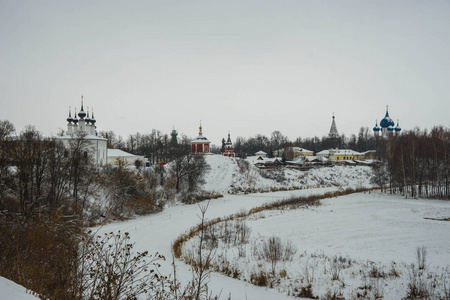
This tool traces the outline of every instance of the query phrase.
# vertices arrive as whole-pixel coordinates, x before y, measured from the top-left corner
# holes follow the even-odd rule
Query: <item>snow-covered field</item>
[[[450,241],[447,237],[450,229],[450,222],[433,220],[424,218],[448,218],[450,214],[450,203],[446,201],[405,199],[399,196],[393,196],[377,192],[357,194],[324,200],[322,206],[286,211],[265,211],[256,216],[252,216],[245,222],[251,231],[249,241],[246,245],[220,242],[215,253],[216,264],[224,266],[225,270],[236,270],[237,277],[250,282],[252,275],[265,273],[280,292],[291,294],[310,284],[313,295],[323,298],[329,292],[343,295],[347,299],[355,298],[367,291],[365,298],[373,297],[375,293],[387,299],[400,299],[406,296],[411,270],[410,263],[418,264],[416,256],[417,247],[424,246],[427,250],[427,273],[433,277],[423,281],[431,285],[436,284],[434,291],[437,295],[443,295],[444,283],[450,293]],[[275,277],[271,275],[272,267],[270,263],[263,260],[260,253],[265,240],[273,236],[279,237],[283,243],[290,242],[298,250],[291,260],[277,264]],[[186,254],[196,245],[196,240],[192,240],[184,246]],[[218,237],[224,229],[223,224],[215,229]],[[333,271],[339,272],[337,281],[332,279]],[[227,228],[232,228],[236,224],[230,223]],[[333,266],[333,258],[338,260]]]
[[[181,205],[170,207],[157,214],[141,217],[124,222],[109,224],[98,229],[100,233],[121,231],[130,233],[132,242],[135,242],[135,251],[142,251],[147,250],[151,253],[159,252],[167,258],[171,258],[171,244],[178,236],[199,223],[199,208],[197,204],[191,205]],[[211,200],[207,213],[207,218],[210,219],[225,216],[267,203],[288,198],[292,196],[318,194],[337,189],[336,187],[328,188],[276,192],[272,193],[259,193],[244,195],[226,195],[222,198]],[[251,284],[214,273],[208,286],[216,293],[221,293],[226,297],[230,292],[233,299],[268,299],[290,299],[285,295],[281,294],[274,290],[255,286]],[[191,277],[190,267],[180,261],[177,261],[178,270],[177,274],[182,282],[187,282]],[[161,271],[167,275],[171,272],[170,261],[162,264]]]

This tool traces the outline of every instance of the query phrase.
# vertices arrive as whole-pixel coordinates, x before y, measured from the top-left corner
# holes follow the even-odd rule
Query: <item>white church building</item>
[[[78,113],[78,119],[75,108],[73,119],[71,114],[71,110],[69,107],[69,115],[67,119],[67,130],[64,135],[58,138],[64,143],[65,146],[69,146],[71,140],[77,137],[77,135],[82,134],[84,139],[90,143],[90,150],[85,154],[91,157],[97,166],[106,166],[108,162],[108,158],[107,139],[98,136],[96,129],[96,122],[93,111],[91,118],[89,115],[89,109],[86,114],[83,105],[83,96],[81,96],[81,109]]]

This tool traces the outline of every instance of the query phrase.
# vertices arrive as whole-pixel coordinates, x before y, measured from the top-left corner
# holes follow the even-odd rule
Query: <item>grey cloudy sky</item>
[[[85,106],[93,107],[99,130],[112,130],[125,137],[134,132],[146,133],[155,128],[167,133],[175,126],[179,132],[192,137],[197,136],[199,120],[203,121],[204,135],[217,145],[230,129],[233,137],[240,136],[249,137],[259,133],[269,136],[276,129],[290,138],[320,136],[328,134],[334,111],[339,133],[356,133],[361,126],[373,127],[376,119],[382,119],[388,104],[391,117],[399,120],[402,128],[430,128],[434,125],[450,126],[450,57],[450,1],[251,1],[42,1],[0,0],[0,119],[12,120],[19,132],[27,124],[33,124],[46,135],[56,134],[59,128],[65,128],[69,105],[80,107],[80,95],[84,94]]]

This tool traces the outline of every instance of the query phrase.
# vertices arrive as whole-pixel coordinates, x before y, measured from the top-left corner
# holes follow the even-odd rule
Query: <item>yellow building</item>
[[[306,156],[313,156],[313,151],[298,147],[291,147],[293,153],[293,157]]]
[[[331,161],[337,162],[341,162],[359,160],[363,160],[365,156],[364,153],[361,153],[353,150],[347,149],[331,149],[327,150],[324,150],[317,153],[317,156],[321,157],[325,157]]]
[[[285,147],[284,149],[280,149],[276,151],[276,156],[280,156],[284,153],[289,160],[292,160],[296,158],[296,157],[305,156],[313,156],[313,151],[298,147]]]

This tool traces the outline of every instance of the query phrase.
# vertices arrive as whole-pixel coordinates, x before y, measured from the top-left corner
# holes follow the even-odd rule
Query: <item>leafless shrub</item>
[[[158,270],[159,261],[166,259],[158,254],[151,256],[147,252],[137,253],[132,252],[133,244],[130,243],[130,238],[128,233],[121,234],[119,230],[118,234],[108,233],[101,236],[90,236],[82,241],[80,257],[78,283],[76,293],[78,297],[89,299],[118,299],[122,298],[133,299],[142,294],[146,294],[159,287],[160,282]]]
[[[329,260],[331,276],[332,276],[332,280],[339,280],[341,271],[343,268],[343,266],[341,260],[336,256],[333,257],[333,258]]]
[[[265,260],[271,264],[272,270],[272,275],[275,276],[276,266],[279,261],[291,260],[293,256],[297,251],[295,247],[291,241],[287,241],[283,243],[279,237],[273,236],[263,241],[261,248],[257,251],[254,250],[254,255],[259,258]]]
[[[249,162],[247,160],[243,159],[236,159],[236,162],[239,168],[240,175],[241,174],[243,174],[249,171]]]
[[[332,291],[329,289],[326,294],[322,297],[321,298],[321,299],[326,300],[345,300],[341,291],[335,290]]]
[[[271,263],[272,269],[272,274],[275,275],[275,271],[276,265],[283,257],[283,246],[282,242],[280,238],[275,236],[273,236],[264,241],[261,251],[261,256],[267,261]]]
[[[311,263],[309,256],[303,264],[304,277],[305,277],[307,283],[310,283],[314,281],[315,275],[315,270],[318,264],[317,260],[313,259],[313,260]]]
[[[421,246],[423,247],[417,247],[416,252],[416,256],[419,270],[425,270],[427,266],[426,264],[427,256],[427,250],[425,246]]]
[[[375,278],[371,280],[372,293],[373,299],[382,299],[384,296],[384,291],[382,285],[382,281],[379,279],[381,278]]]
[[[249,240],[251,231],[250,227],[247,224],[244,219],[238,219],[236,222],[235,228],[236,230],[236,235],[238,244],[247,244]]]
[[[260,272],[252,272],[250,276],[250,280],[252,284],[259,286],[268,286],[269,280],[269,279],[266,273],[261,270],[258,271]]]
[[[240,244],[236,247],[238,247],[238,253],[239,257],[246,257],[246,246],[244,244]]]
[[[205,228],[205,234],[204,238],[205,242],[205,246],[209,249],[214,249],[218,247],[219,242],[219,238],[217,234],[218,228],[219,227],[215,224]]]
[[[76,272],[77,246],[82,229],[78,221],[65,219],[61,212],[39,211],[30,216],[24,216],[18,213],[11,213],[5,210],[0,212],[0,276],[5,277],[34,291],[43,298],[60,299],[72,298],[73,280]]]
[[[293,257],[297,252],[297,250],[295,246],[292,241],[292,240],[287,239],[284,244],[283,249],[283,260],[286,261],[291,261]]]
[[[412,263],[409,270],[409,280],[407,288],[407,295],[408,299],[428,299],[434,295],[435,285],[433,281],[428,281],[428,275],[424,270],[417,267]]]
[[[300,287],[300,289],[299,291],[296,287],[294,290],[293,295],[296,297],[305,298],[316,299],[316,297],[314,297],[311,284],[308,284],[308,285]]]
[[[395,278],[400,277],[400,273],[397,269],[396,264],[395,262],[391,262],[391,265],[388,275]]]
[[[196,260],[196,263],[193,267],[193,283],[195,286],[195,299],[200,299],[200,296],[204,293],[207,288],[207,283],[209,279],[211,263],[215,252],[211,251],[211,250],[204,254],[203,247],[205,232],[207,227],[206,223],[206,213],[209,205],[209,201],[204,206],[199,205],[200,213],[199,217],[201,222],[200,224],[201,228],[199,239],[199,243]]]
[[[238,278],[240,274],[239,268],[236,266],[231,264],[228,260],[224,259],[220,261],[215,267],[216,270],[221,272],[226,275],[233,278]]]
[[[225,221],[223,226],[222,235],[222,239],[224,243],[229,244],[232,242],[233,235],[228,221]]]
[[[385,278],[386,276],[385,272],[381,270],[380,269],[377,265],[373,264],[372,263],[369,272],[369,276],[372,278]]]
[[[366,273],[361,270],[360,271],[361,275],[362,283],[358,288],[356,292],[356,298],[359,299],[365,299],[369,298],[368,293],[372,288],[368,280]]]
[[[442,282],[444,293],[444,299],[446,300],[450,299],[450,274],[447,265],[447,267],[444,271],[443,269],[442,278]]]
[[[253,240],[251,244],[251,253],[253,258],[258,259],[259,259],[260,251],[259,252],[259,247],[256,241],[257,240]]]

